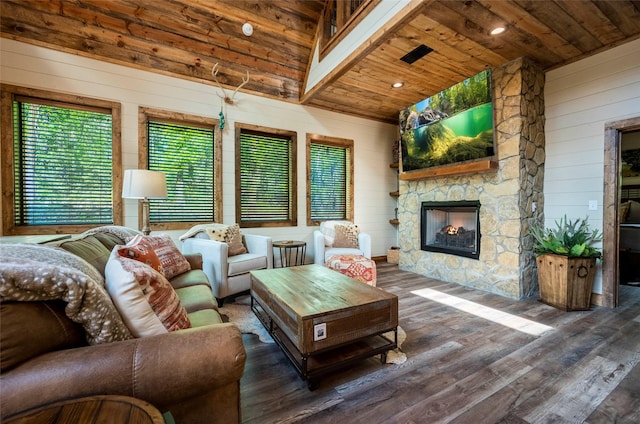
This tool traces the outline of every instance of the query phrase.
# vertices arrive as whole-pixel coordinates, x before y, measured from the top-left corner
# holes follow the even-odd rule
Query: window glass
[[[163,122],[149,121],[148,126],[149,149],[148,154],[148,169],[165,173],[167,184],[168,199],[150,199],[150,223],[171,222],[185,222],[214,221],[214,189],[215,184],[214,173],[214,128],[204,128]]]
[[[274,132],[258,131],[247,128],[240,128],[237,142],[238,152],[237,170],[239,193],[237,219],[241,226],[296,225],[295,161],[295,134],[281,131]]]
[[[353,196],[352,173],[353,167],[352,152],[353,144],[351,140],[314,136],[308,136],[307,145],[308,165],[307,176],[309,199],[307,207],[308,225],[318,225],[321,221],[332,220],[353,220]]]
[[[3,159],[14,165],[3,167],[2,189],[11,195],[3,198],[3,228],[6,235],[65,233],[79,232],[98,225],[121,224],[121,209],[114,207],[115,192],[120,188],[120,181],[114,181],[114,171],[120,172],[119,150],[113,146],[119,145],[119,140],[114,140],[114,115],[119,118],[119,105],[102,101],[19,87],[2,85],[2,113],[11,117],[2,128],[2,144],[7,156]]]

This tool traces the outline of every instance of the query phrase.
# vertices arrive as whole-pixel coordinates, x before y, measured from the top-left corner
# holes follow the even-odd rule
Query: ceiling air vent
[[[425,56],[429,53],[433,51],[433,49],[423,44],[420,45],[407,54],[400,59],[408,64],[412,64],[416,61]]]

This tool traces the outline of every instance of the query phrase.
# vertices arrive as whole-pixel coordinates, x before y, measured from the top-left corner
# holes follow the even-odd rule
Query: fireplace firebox
[[[480,222],[479,217],[480,201],[452,201],[450,202],[422,202],[421,211],[421,250],[428,251],[446,253],[475,259],[479,259],[480,249]]]

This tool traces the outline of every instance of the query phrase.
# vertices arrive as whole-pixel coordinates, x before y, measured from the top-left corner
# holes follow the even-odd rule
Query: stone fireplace
[[[454,202],[422,202],[421,211],[421,251],[438,252],[478,259],[480,250],[480,230],[479,213],[480,203],[476,201],[458,201]]]
[[[419,179],[406,179],[400,174],[398,207],[400,256],[399,265],[401,269],[444,281],[451,282],[517,299],[531,295],[536,287],[535,260],[529,228],[530,223],[542,221],[545,144],[544,133],[544,73],[527,59],[522,58],[492,70],[494,97],[494,132],[496,152],[492,159],[498,166],[479,171],[445,176],[431,176]],[[440,249],[423,250],[422,204],[435,202],[452,203],[467,202],[480,204],[477,214],[478,248],[473,256],[456,254]],[[467,224],[449,223],[441,227],[449,225],[467,228]]]

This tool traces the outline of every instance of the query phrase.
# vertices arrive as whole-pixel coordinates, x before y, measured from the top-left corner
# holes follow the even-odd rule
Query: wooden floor
[[[620,307],[613,309],[598,307],[586,312],[562,312],[541,303],[534,298],[517,301],[400,271],[397,266],[379,262],[377,286],[399,296],[399,324],[406,331],[407,339],[402,347],[409,359],[402,365],[382,364],[374,358],[326,377],[315,391],[310,392],[276,345],[261,343],[255,335],[243,335],[248,357],[241,384],[242,416],[244,423],[460,423],[640,423],[640,287],[620,286]],[[540,335],[528,334],[537,329],[540,324],[552,327]],[[425,292],[433,300],[411,293],[419,290]],[[517,330],[503,324],[516,324]]]

